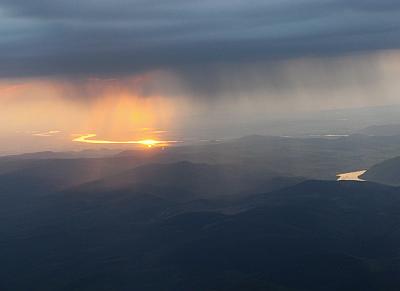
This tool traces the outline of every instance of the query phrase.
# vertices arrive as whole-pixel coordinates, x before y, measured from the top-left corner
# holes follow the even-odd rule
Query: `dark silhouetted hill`
[[[179,207],[180,203],[154,196],[148,193],[120,192],[97,192],[82,194],[61,193],[45,207],[36,213],[33,221],[30,216],[10,218],[7,225],[13,224],[12,228],[4,226],[2,221],[0,284],[2,290],[156,290],[176,291],[197,290],[288,290],[331,291],[397,290],[400,285],[400,263],[399,256],[400,234],[400,192],[398,188],[366,182],[306,181],[294,186],[269,193],[255,195],[242,200],[247,210],[231,215],[207,211],[185,211],[181,214],[164,216],[165,211]],[[250,208],[249,199],[253,204]]]
[[[391,185],[400,186],[400,156],[392,159],[386,160],[371,167],[366,173],[361,176],[362,179],[379,183]]]
[[[147,240],[151,241],[149,248],[154,252],[161,251],[156,264],[160,273],[175,276],[176,280],[170,280],[168,290],[358,290],[396,290],[400,282],[399,244],[400,240],[400,189],[370,183],[309,181],[265,196],[265,200],[258,207],[232,216],[223,216],[216,218],[208,213],[197,214],[192,218],[187,215],[179,216],[153,228]],[[160,285],[145,280],[152,271],[145,268],[141,272],[144,284],[149,284],[149,290],[156,290]],[[162,245],[156,242],[162,241]]]

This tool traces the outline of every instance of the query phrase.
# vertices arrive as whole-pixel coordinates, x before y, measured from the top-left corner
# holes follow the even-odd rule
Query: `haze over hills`
[[[65,158],[64,154],[53,153],[45,156],[52,158],[45,158],[41,153],[37,159],[34,154],[28,156],[32,158],[20,157],[3,157],[0,161],[0,174],[10,174],[23,178],[46,180],[50,181],[56,188],[61,189],[100,179],[126,171],[145,164],[153,164],[176,163],[182,161],[187,161],[197,164],[208,164],[220,167],[219,173],[224,174],[230,172],[237,176],[244,175],[255,177],[297,177],[335,179],[337,173],[366,169],[382,161],[400,155],[400,136],[390,136],[382,137],[359,135],[353,135],[346,137],[320,138],[291,138],[260,136],[252,136],[209,144],[172,147],[164,150],[134,151],[118,153],[112,156],[100,158]]]
[[[68,159],[35,159],[6,161],[0,164],[0,173],[10,175],[35,179],[52,181],[55,186],[60,189],[69,187],[93,180],[99,179],[108,175],[129,169],[141,163],[140,158],[132,158],[129,159],[119,158]]]
[[[391,136],[400,135],[400,124],[386,124],[382,125],[376,125],[367,127],[359,131],[360,134],[370,135],[381,136]]]
[[[265,171],[261,172],[256,171],[250,167],[243,167],[236,165],[222,165],[200,164],[184,161],[180,162],[163,164],[148,164],[114,175],[109,176],[103,179],[80,185],[72,190],[75,193],[93,193],[106,191],[111,193],[115,191],[136,191],[138,190],[156,193],[157,196],[169,199],[175,199],[182,201],[197,199],[230,199],[248,195],[248,193],[253,193],[278,189],[289,185],[296,184],[304,180],[302,177],[290,177],[280,176],[279,173]]]
[[[377,137],[362,135],[353,135],[342,137],[292,138],[254,135],[241,138],[203,145],[175,147],[162,152],[156,156],[157,160],[165,162],[185,160],[197,163],[226,164],[236,164],[264,171],[271,171],[290,176],[303,176],[313,178],[334,179],[337,173],[367,168],[388,158],[394,157],[400,154],[400,136]]]
[[[102,178],[110,174],[115,174],[143,164],[152,163],[167,163],[183,161],[189,161],[195,163],[202,163],[224,165],[234,165],[246,168],[246,171],[273,172],[280,176],[300,176],[314,178],[335,179],[336,173],[360,169],[365,169],[386,159],[400,155],[400,136],[379,137],[360,135],[352,135],[347,137],[313,138],[290,138],[266,136],[252,136],[208,144],[173,147],[163,150],[133,151],[118,153],[116,155],[103,158],[42,158],[3,157],[0,161],[0,173],[20,172],[20,175],[39,177],[53,176],[59,180],[60,185],[66,182],[66,186],[73,184],[78,184]],[[57,155],[61,157],[63,154],[54,153],[49,156]],[[72,183],[75,178],[78,183]],[[71,181],[67,181],[72,174]]]
[[[389,185],[400,186],[400,157],[394,157],[396,158],[389,159],[377,164],[372,167],[365,173],[361,177],[366,180]]]
[[[121,150],[103,149],[85,149],[87,150],[73,151],[60,152],[48,151],[36,152],[20,154],[12,155],[1,156],[0,159],[2,161],[16,160],[43,159],[62,159],[85,158],[97,158],[111,156],[118,154]]]

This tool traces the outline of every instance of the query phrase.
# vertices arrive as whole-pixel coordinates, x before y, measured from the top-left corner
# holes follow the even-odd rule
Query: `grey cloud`
[[[178,0],[167,1],[149,0],[70,0],[0,0],[0,65],[0,77],[20,77],[41,75],[48,76],[130,74],[160,68],[179,71],[192,71],[193,66],[219,63],[264,62],[269,60],[310,55],[324,55],[339,54],[359,50],[373,50],[398,48],[400,44],[400,2],[392,0],[375,1],[371,0],[268,0],[200,1]]]

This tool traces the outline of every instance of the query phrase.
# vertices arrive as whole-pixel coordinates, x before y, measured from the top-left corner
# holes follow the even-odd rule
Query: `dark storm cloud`
[[[174,0],[170,1],[136,0],[0,0],[0,77],[11,77],[67,75],[104,75],[127,74],[161,68],[191,73],[195,68],[209,67],[217,63],[234,63],[267,61],[271,59],[310,55],[328,55],[359,50],[372,50],[396,48],[400,47],[400,1],[388,0],[375,1],[371,0],[291,0],[202,1]]]

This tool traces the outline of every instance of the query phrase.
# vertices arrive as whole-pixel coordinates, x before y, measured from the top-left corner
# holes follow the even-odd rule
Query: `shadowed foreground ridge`
[[[230,290],[397,290],[400,285],[400,192],[398,188],[366,182],[307,181],[278,191],[241,198],[231,203],[243,210],[234,214],[225,214],[201,210],[216,204],[218,209],[233,207],[227,203],[209,200],[198,206],[196,211],[184,211],[185,207],[191,209],[189,204],[158,197],[149,193],[117,192],[111,194],[52,195],[52,199],[45,199],[21,217],[8,217],[10,223],[14,223],[14,227],[2,225],[2,247],[1,252],[2,265],[1,290]],[[23,227],[17,223],[31,216],[36,218]],[[8,216],[3,210],[3,218]]]

